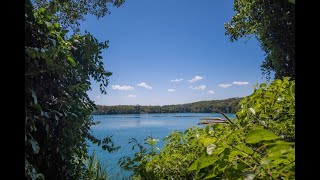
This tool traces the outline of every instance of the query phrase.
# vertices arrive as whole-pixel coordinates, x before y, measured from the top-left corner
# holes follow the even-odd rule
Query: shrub
[[[264,83],[256,87],[252,95],[244,98],[240,103],[241,108],[236,114],[237,118],[229,121],[231,123],[208,125],[203,128],[192,127],[184,132],[175,131],[163,140],[168,142],[158,154],[148,155],[147,161],[143,161],[143,166],[138,169],[134,170],[134,177],[141,179],[250,179],[294,179],[295,171],[295,140],[294,136],[295,130],[294,120],[295,114],[295,81],[291,81],[287,78],[278,79],[269,84]]]

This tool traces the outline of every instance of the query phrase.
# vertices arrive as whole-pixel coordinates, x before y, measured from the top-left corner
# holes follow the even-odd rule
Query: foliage
[[[151,147],[151,151],[147,152],[149,151],[133,137],[129,143],[129,144],[133,143],[132,150],[133,150],[138,147],[138,152],[136,153],[135,154],[133,158],[131,158],[127,156],[121,157],[118,162],[118,165],[123,169],[127,171],[130,171],[134,173],[130,178],[135,179],[140,179],[141,174],[144,177],[148,177],[148,179],[154,179],[154,177],[152,173],[147,172],[145,168],[146,164],[151,157],[155,155],[155,147],[156,143],[158,140],[151,137],[146,138],[144,143]]]
[[[200,152],[204,151],[204,147],[196,140],[199,135],[200,128],[194,128],[190,128],[183,133],[178,131],[174,131],[168,136],[163,140],[168,141],[159,154],[155,155],[150,162],[147,163],[146,168],[147,172],[152,172],[156,178],[154,179],[194,179],[194,174],[187,171],[191,163],[195,161],[200,156]]]
[[[237,113],[238,118],[241,119],[241,126],[247,126],[251,124],[257,124],[272,130],[283,139],[290,141],[294,141],[295,139],[294,134],[295,136],[295,81],[289,81],[289,78],[283,78],[282,80],[278,79],[274,80],[269,86],[266,84],[261,84],[259,88],[255,88],[254,93],[250,96],[243,99],[239,104],[242,108]]]
[[[131,105],[127,105],[109,106],[97,105],[97,110],[92,114],[99,114],[97,115],[106,114],[128,114],[151,113],[202,113],[221,112],[230,113],[234,113],[240,108],[236,106],[242,98],[228,98],[230,99],[220,100],[203,101],[185,104],[175,105],[153,106],[141,106],[137,105],[135,106]]]
[[[111,5],[118,7],[122,5],[126,0],[34,0],[36,8],[43,8],[51,14],[57,14],[57,20],[64,28],[71,27],[78,32],[79,30],[80,21],[85,21],[85,15],[90,14],[96,16],[97,18],[101,18],[110,13],[108,6]]]
[[[102,93],[106,93],[105,89],[108,83],[108,77],[112,74],[104,69],[101,54],[103,49],[108,47],[107,41],[100,42],[88,32],[82,34],[75,34],[69,38],[65,37],[68,31],[61,27],[56,16],[43,8],[34,9],[30,1],[26,0],[25,3],[25,170],[25,175],[26,179],[35,179],[39,178],[48,179],[79,179],[84,178],[86,169],[85,162],[88,157],[87,150],[87,139],[97,143],[109,151],[117,150],[109,137],[103,140],[98,140],[90,134],[90,126],[94,124],[91,115],[92,112],[95,108],[94,102],[90,100],[86,93],[90,88],[90,79],[101,82],[100,89]]]
[[[106,166],[103,166],[98,158],[97,160],[94,151],[91,156],[89,156],[86,162],[86,166],[87,168],[85,177],[87,178],[85,179],[96,180],[106,180],[111,178],[107,175],[107,173]]]
[[[285,76],[295,78],[295,3],[284,0],[234,0],[234,9],[235,13],[230,22],[225,24],[226,34],[230,36],[231,41],[237,40],[243,37],[254,35],[260,42],[263,50],[265,51],[266,55],[265,59],[261,67],[265,75],[270,76],[270,71],[275,71],[275,78],[281,78]]]
[[[295,150],[294,133],[294,117],[295,113],[294,102],[295,104],[294,93],[295,81],[289,81],[289,78],[283,78],[282,80],[278,79],[269,84],[265,83],[257,87],[252,95],[246,97],[240,102],[241,106],[240,110],[236,114],[238,118],[232,120],[228,123],[208,125],[203,128],[192,127],[184,132],[175,131],[164,139],[167,143],[159,153],[151,156],[143,154],[146,157],[141,157],[135,162],[144,161],[136,166],[143,165],[138,169],[133,169],[136,179],[294,179],[295,171]],[[128,157],[127,162],[132,161]]]

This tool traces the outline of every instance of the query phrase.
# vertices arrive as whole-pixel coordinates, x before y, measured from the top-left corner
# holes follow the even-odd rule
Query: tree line
[[[238,104],[242,98],[237,97],[235,98],[230,98],[222,100],[218,100],[202,101],[192,103],[172,105],[156,106],[152,106],[130,105],[121,105],[113,106],[97,105],[97,110],[93,112],[94,115],[117,114],[129,114],[152,113],[210,113],[214,112],[235,113],[239,109]]]

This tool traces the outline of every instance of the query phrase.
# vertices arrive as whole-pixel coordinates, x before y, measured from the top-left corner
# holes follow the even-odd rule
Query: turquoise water
[[[121,146],[121,148],[116,152],[109,154],[109,153],[94,145],[90,145],[89,150],[90,154],[95,150],[96,155],[102,162],[107,164],[107,170],[113,175],[113,179],[119,179],[119,177],[128,176],[131,172],[121,172],[121,168],[117,164],[120,157],[127,156],[133,156],[136,150],[132,151],[132,144],[128,143],[132,137],[142,144],[149,135],[160,140],[157,144],[157,147],[161,148],[165,143],[161,140],[164,138],[171,132],[174,130],[178,130],[183,131],[193,126],[199,126],[197,124],[201,118],[208,117],[224,117],[220,114],[210,113],[170,113],[168,114],[131,114],[109,115],[93,115],[94,121],[100,121],[100,123],[91,127],[93,135],[100,139],[102,139],[107,136],[113,135],[112,139],[116,146]],[[230,118],[235,118],[235,114],[225,114]]]

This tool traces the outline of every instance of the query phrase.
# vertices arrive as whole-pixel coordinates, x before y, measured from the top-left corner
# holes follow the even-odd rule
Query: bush
[[[231,123],[208,125],[203,128],[192,127],[184,132],[175,131],[163,140],[168,142],[158,154],[146,155],[149,158],[144,158],[143,166],[138,169],[134,169],[134,177],[138,179],[247,179],[294,179],[295,171],[295,140],[294,136],[295,128],[294,122],[295,112],[295,81],[291,81],[287,78],[283,78],[282,80],[278,79],[269,84],[265,83],[256,87],[252,95],[244,98],[240,103],[241,109],[236,113],[237,118],[229,121]]]

